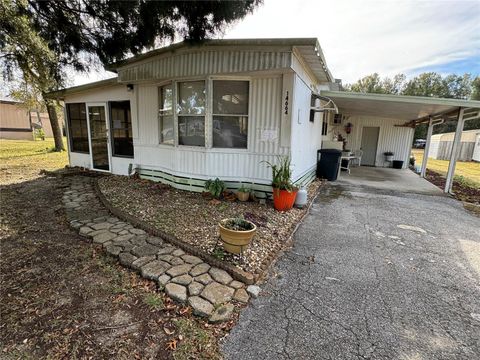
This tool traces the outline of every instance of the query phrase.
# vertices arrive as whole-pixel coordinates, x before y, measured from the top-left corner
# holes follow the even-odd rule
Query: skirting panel
[[[177,176],[162,171],[138,168],[136,170],[140,177],[140,178],[163,183],[181,190],[199,192],[203,192],[206,180]],[[272,198],[272,186],[265,184],[247,182],[239,182],[225,181],[225,184],[228,190],[234,191],[243,186],[253,190],[257,198]],[[297,185],[307,185],[315,179],[315,168],[305,174],[294,183]]]

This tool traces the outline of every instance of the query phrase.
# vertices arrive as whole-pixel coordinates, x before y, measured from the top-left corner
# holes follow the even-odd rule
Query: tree
[[[27,16],[19,14],[14,3],[7,0],[0,0],[0,21],[2,25],[0,32],[0,44],[1,54],[4,64],[4,75],[7,79],[13,75],[13,68],[17,67],[21,70],[24,82],[32,86],[34,91],[41,94],[49,116],[55,143],[55,149],[58,151],[64,150],[61,132],[55,108],[55,102],[45,96],[48,91],[58,88],[62,84],[61,79],[62,71],[58,67],[58,58],[54,52],[49,48],[45,40],[35,31],[31,27],[30,22]]]
[[[471,86],[472,90],[471,95],[471,100],[480,100],[480,76],[478,76],[473,80],[472,81]]]
[[[15,67],[20,68],[26,81],[35,85],[43,95],[50,116],[56,118],[49,100],[45,97],[45,93],[56,90],[66,82],[65,70],[87,71],[94,65],[111,63],[156,47],[166,42],[181,38],[195,42],[211,37],[223,31],[226,26],[244,17],[262,3],[262,0],[214,1],[148,1],[144,0],[126,1],[80,0],[46,1],[22,0],[0,0],[0,50],[4,64],[4,74]],[[56,149],[62,149],[62,145],[56,141]]]

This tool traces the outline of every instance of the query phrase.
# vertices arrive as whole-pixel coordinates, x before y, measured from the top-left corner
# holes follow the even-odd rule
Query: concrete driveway
[[[328,187],[316,200],[309,215],[295,235],[294,247],[282,256],[272,270],[272,276],[262,287],[262,294],[242,313],[238,324],[221,345],[226,359],[480,359],[480,219],[467,213],[458,202],[447,197],[385,191],[373,188],[340,185]]]

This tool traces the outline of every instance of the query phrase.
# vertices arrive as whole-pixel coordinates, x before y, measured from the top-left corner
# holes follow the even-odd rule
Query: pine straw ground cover
[[[178,190],[159,183],[120,176],[108,176],[98,180],[100,189],[110,203],[114,206],[139,219],[194,246],[198,247],[207,253],[230,263],[245,271],[259,274],[261,265],[272,254],[278,253],[287,243],[298,223],[306,212],[307,208],[299,209],[295,208],[286,212],[277,212],[269,201],[264,205],[252,201],[246,202],[212,201],[197,193]],[[218,227],[219,220],[232,217],[242,217],[257,224],[257,232],[247,250],[241,255],[233,255],[225,253],[219,240]],[[321,181],[315,181],[308,187],[308,196],[310,201],[316,195],[321,185]]]

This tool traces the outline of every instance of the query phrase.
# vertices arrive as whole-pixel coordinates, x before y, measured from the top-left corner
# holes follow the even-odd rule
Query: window
[[[248,124],[248,115],[249,81],[227,81],[219,80],[213,82],[213,147],[222,148],[247,148]]]
[[[189,82],[178,82],[178,100],[177,104],[178,122],[178,141],[179,145],[199,146],[205,146],[205,81],[193,81]]]
[[[68,121],[68,126],[70,141],[70,147],[72,152],[76,152],[89,153],[88,131],[87,122],[86,110],[85,103],[71,103],[73,104],[66,104]]]
[[[133,148],[132,129],[131,117],[130,102],[128,101],[120,101],[118,102],[110,102],[110,117],[111,125],[110,125],[112,137],[112,152],[113,156],[133,157],[134,152]]]
[[[329,116],[327,111],[323,112],[322,130],[322,135],[325,136],[327,135],[328,129],[328,116]]]
[[[165,86],[159,87],[158,95],[159,99],[158,101],[159,107],[159,115],[160,143],[172,145],[174,144],[174,129],[173,106],[173,88],[171,84]]]

